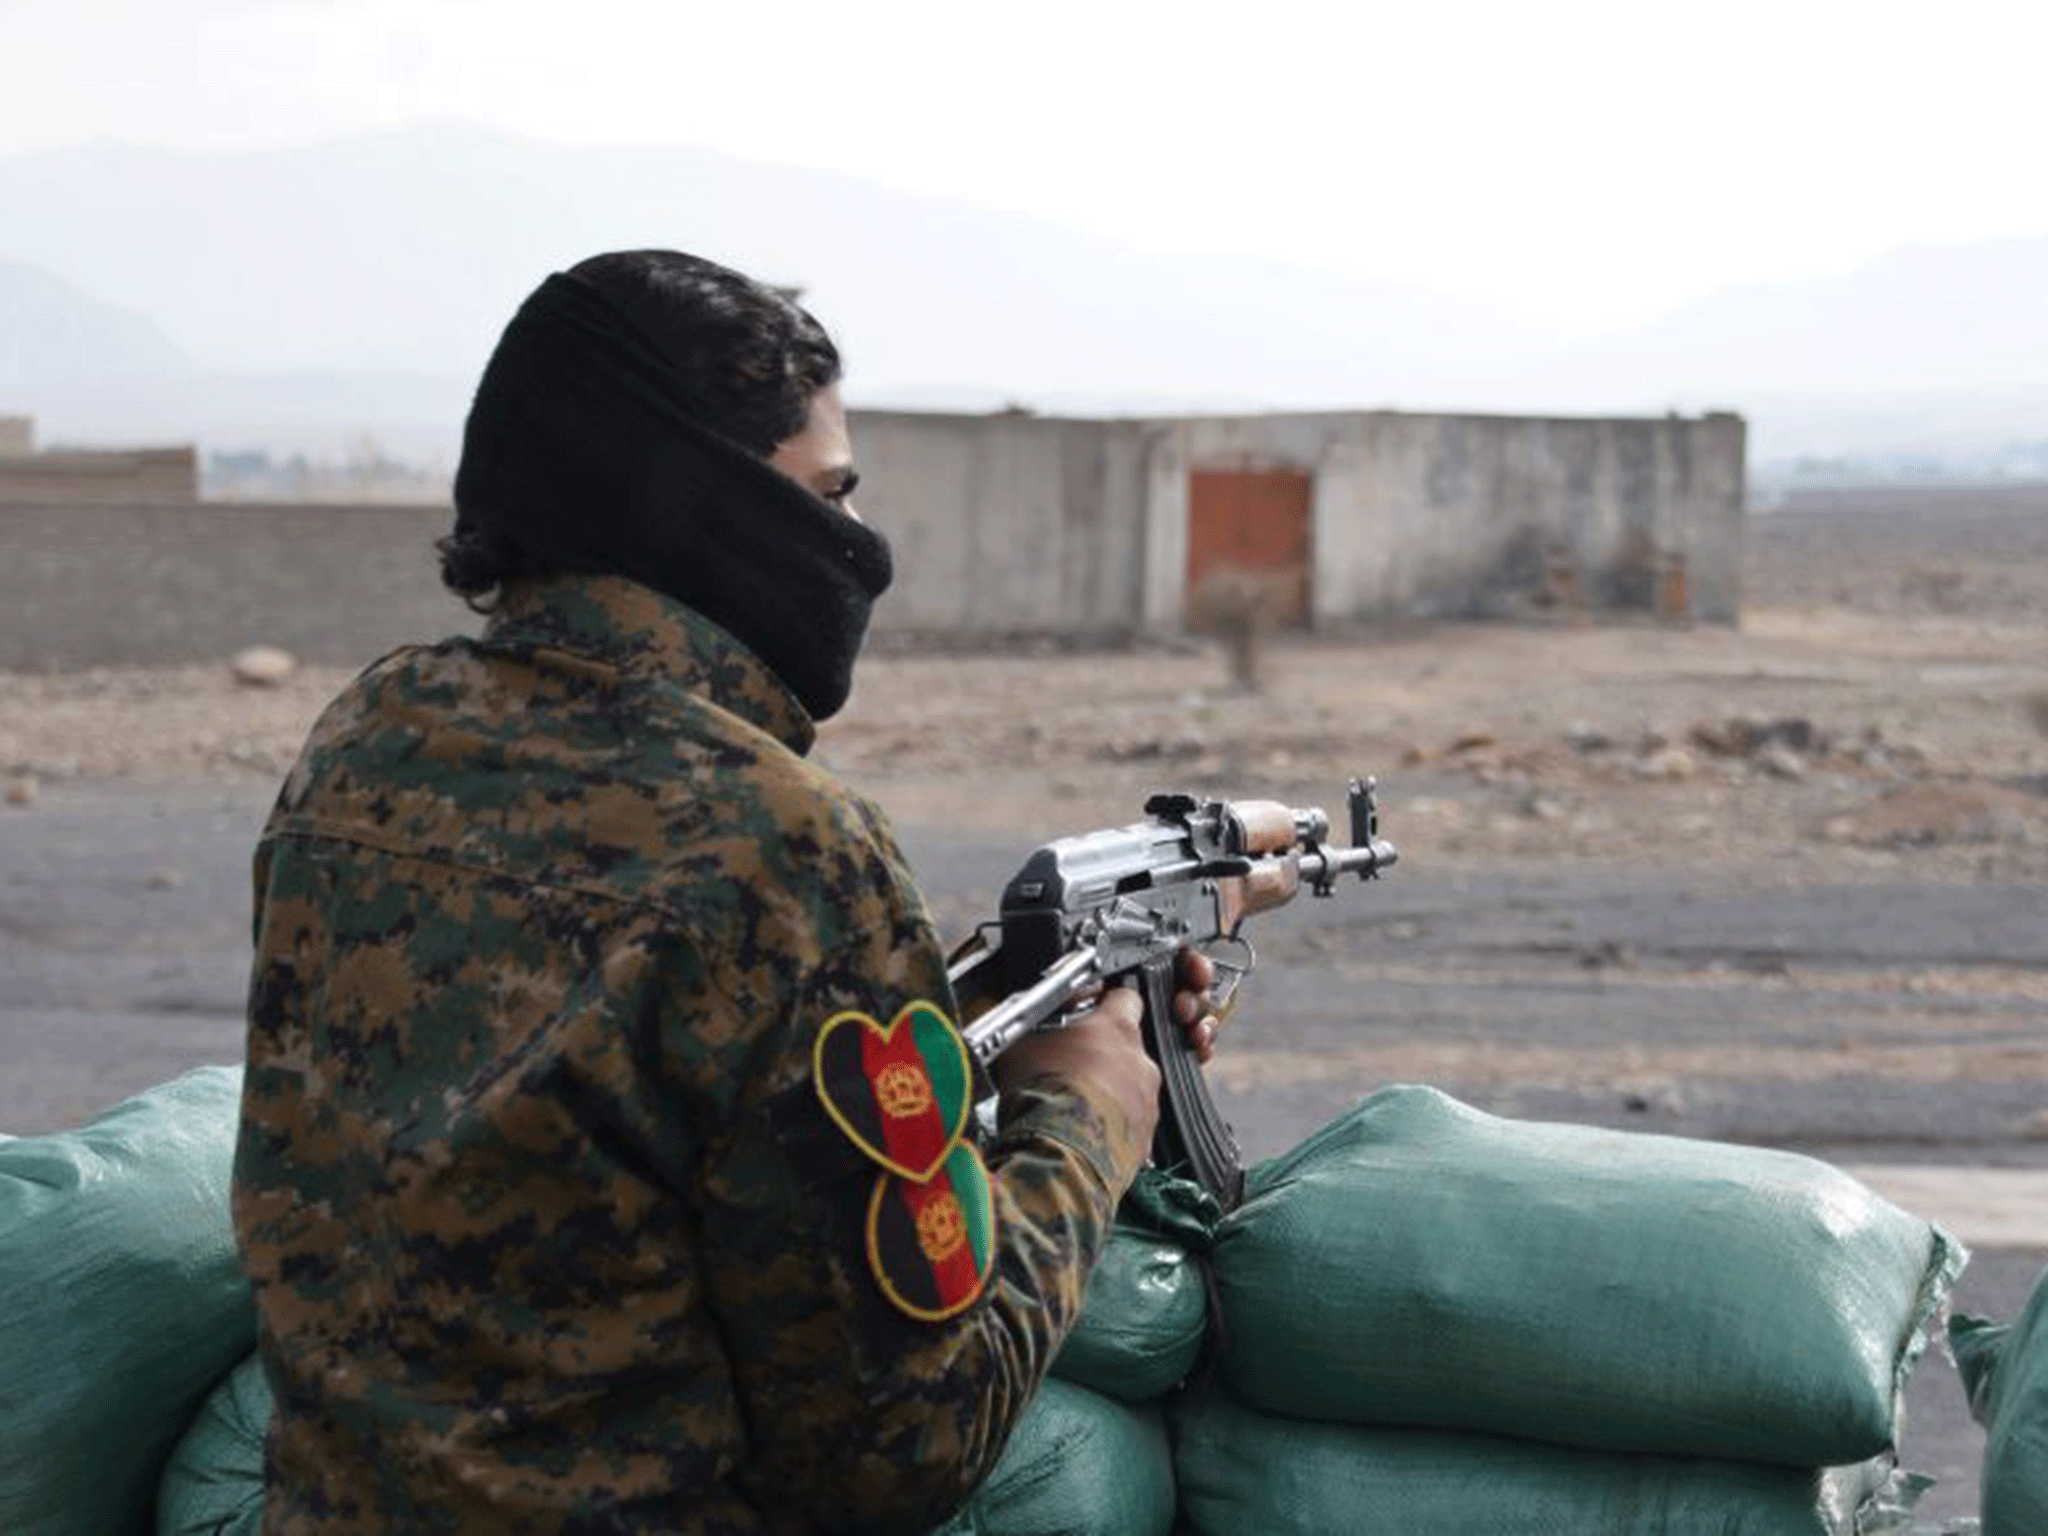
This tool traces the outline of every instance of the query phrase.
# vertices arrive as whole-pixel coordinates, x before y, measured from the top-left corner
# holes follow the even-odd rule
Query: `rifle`
[[[949,972],[956,995],[970,1008],[979,998],[1000,998],[965,1025],[969,1053],[985,1068],[1013,1043],[1035,1029],[1060,1027],[1076,1004],[1102,987],[1132,978],[1142,991],[1144,1041],[1162,1074],[1161,1111],[1151,1157],[1156,1167],[1195,1178],[1229,1210],[1242,1194],[1241,1156],[1233,1131],[1221,1117],[1185,1032],[1170,1018],[1180,950],[1193,945],[1209,954],[1219,976],[1211,1001],[1221,1017],[1258,958],[1243,930],[1248,917],[1285,905],[1305,886],[1318,897],[1329,897],[1345,874],[1369,881],[1397,861],[1397,849],[1380,838],[1374,782],[1353,777],[1348,788],[1350,846],[1331,845],[1329,816],[1319,808],[1291,809],[1277,802],[1202,800],[1186,794],[1158,794],[1146,801],[1144,822],[1056,840],[1035,850],[1003,890],[998,916],[955,954]]]

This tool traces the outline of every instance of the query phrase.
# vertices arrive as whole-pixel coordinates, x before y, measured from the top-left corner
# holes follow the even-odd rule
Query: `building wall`
[[[173,664],[222,659],[256,642],[279,645],[305,660],[356,667],[398,644],[475,628],[476,618],[441,587],[431,545],[450,525],[447,509],[427,507],[210,504],[178,506],[128,505],[0,506],[0,669],[43,672],[89,666]]]
[[[0,459],[24,457],[34,452],[34,419],[30,417],[0,415]]]
[[[1152,431],[1140,423],[857,411],[852,426],[863,485],[854,502],[892,540],[897,581],[876,611],[876,627],[907,634],[1068,630],[1104,634],[1139,628],[1144,547],[1145,458]]]
[[[1378,413],[1315,419],[1320,440],[1304,444],[1300,430],[1268,439],[1314,476],[1312,612],[1321,625],[1394,616],[1487,616],[1563,602],[1606,611],[1678,607],[1677,615],[1732,623],[1739,616],[1745,433],[1740,418],[1559,419]],[[1198,424],[1186,432],[1186,458],[1197,460],[1232,449]]]
[[[199,499],[199,480],[196,450],[190,446],[125,450],[32,452],[17,456],[0,452],[0,504],[97,504],[192,503]]]
[[[1310,614],[1324,629],[1394,617],[1511,614],[1555,593],[1560,570],[1589,611],[1661,603],[1677,570],[1687,615],[1730,623],[1739,615],[1744,429],[1738,417],[1585,420],[1353,413],[1142,422],[866,413],[853,421],[864,484],[856,502],[894,544],[898,580],[875,612],[876,632],[970,640],[1033,633],[1100,638],[1181,629],[1186,613],[1188,475],[1196,469],[1289,468],[1312,477]],[[279,644],[310,660],[361,665],[394,644],[474,627],[475,618],[440,588],[431,544],[450,524],[445,507],[96,501],[73,496],[0,507],[0,669],[36,669],[217,659],[258,641]]]
[[[957,632],[1175,630],[1184,622],[1189,474],[1200,469],[1285,469],[1312,479],[1310,605],[1313,622],[1323,628],[1392,617],[1501,615],[1561,602],[1598,610],[1645,609],[1727,623],[1739,617],[1745,445],[1741,418],[1557,419],[1378,412],[1281,415],[1142,423],[856,413],[855,431],[869,513],[899,550],[898,589],[877,612],[878,627]]]

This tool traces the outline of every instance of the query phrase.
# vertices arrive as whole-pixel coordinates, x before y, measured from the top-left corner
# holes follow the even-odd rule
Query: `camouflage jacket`
[[[255,856],[256,951],[234,1213],[278,1410],[267,1447],[268,1532],[915,1532],[943,1517],[990,1468],[1077,1313],[1086,1277],[1143,1150],[1110,1102],[1050,1078],[1008,1095],[990,1145],[961,1134],[944,956],[892,837],[874,807],[805,758],[814,730],[799,705],[748,651],[698,615],[622,578],[590,577],[515,586],[481,638],[401,650],[372,666],[324,713],[282,791]]]

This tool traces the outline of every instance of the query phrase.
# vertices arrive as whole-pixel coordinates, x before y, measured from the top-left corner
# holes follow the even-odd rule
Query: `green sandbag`
[[[2044,1271],[2019,1318],[2007,1327],[1961,1313],[1950,1321],[1948,1338],[1970,1399],[1972,1416],[1986,1429],[1987,1439],[1981,1478],[1982,1536],[2039,1536],[2048,1530],[2048,1271]]]
[[[1196,1250],[1205,1249],[1220,1209],[1199,1186],[1145,1168],[1120,1208],[1116,1225],[1088,1285],[1081,1316],[1053,1362],[1050,1374],[1128,1402],[1144,1402],[1166,1393],[1189,1375],[1199,1357],[1208,1326],[1207,1287]]]
[[[264,1442],[275,1401],[258,1356],[252,1353],[231,1371],[207,1397],[165,1464],[157,1492],[155,1536],[260,1536],[264,1509]]]
[[[1131,1408],[1072,1383],[1048,1379],[1020,1422],[998,1465],[962,1511],[930,1536],[1167,1536],[1175,1516],[1174,1466],[1162,1408]]]
[[[0,1530],[11,1536],[119,1536],[148,1529],[159,1470],[206,1393],[253,1346],[255,1309],[237,1261],[228,1202],[241,1079],[240,1068],[205,1068],[128,1100],[79,1130],[0,1144],[0,1438]]]
[[[1214,1392],[1184,1396],[1172,1411],[1181,1515],[1190,1536],[1330,1536],[1334,1533],[1397,1533],[1401,1536],[1468,1536],[1475,1532],[1512,1532],[1525,1536],[1850,1536],[1890,1469],[1885,1461],[1822,1471],[1709,1459],[1593,1451],[1471,1433],[1326,1424],[1266,1417]]]
[[[1071,1383],[1050,1380],[1026,1411],[995,1469],[963,1511],[931,1536],[1166,1536],[1174,1519],[1173,1467],[1162,1410],[1130,1408]],[[251,1354],[211,1392],[164,1467],[158,1498],[156,1536],[259,1536],[263,1514],[264,1438],[275,1401],[257,1355]]]
[[[1893,1446],[1898,1393],[1966,1256],[1955,1240],[1824,1163],[1787,1153],[1694,1140],[1495,1118],[1422,1086],[1381,1090],[1286,1156],[1257,1169],[1252,1196],[1221,1223],[1214,1258],[1227,1381],[1246,1402],[1265,1411],[1334,1422],[1468,1429],[1598,1449],[1672,1453],[1808,1467],[1859,1463]]]

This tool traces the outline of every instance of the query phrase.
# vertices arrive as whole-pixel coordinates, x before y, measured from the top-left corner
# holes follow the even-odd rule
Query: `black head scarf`
[[[469,414],[455,487],[456,535],[485,528],[514,543],[536,570],[622,574],[686,604],[739,638],[774,671],[814,719],[826,719],[844,706],[872,605],[893,575],[889,546],[881,536],[688,413],[678,402],[672,367],[639,327],[594,284],[559,272],[539,286],[510,322],[484,372]]]

